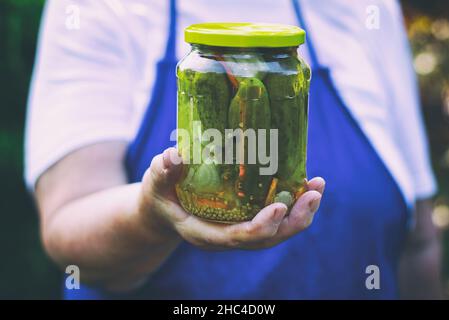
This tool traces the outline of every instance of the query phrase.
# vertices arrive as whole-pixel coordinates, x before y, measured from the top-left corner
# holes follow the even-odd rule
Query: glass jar
[[[204,219],[229,223],[250,220],[264,207],[274,202],[283,202],[290,208],[294,202],[305,190],[308,110],[308,96],[311,73],[310,68],[298,55],[298,46],[304,42],[305,32],[299,27],[271,24],[227,23],[208,23],[189,26],[185,31],[185,41],[191,44],[191,51],[177,66],[178,99],[177,134],[178,149],[184,161],[182,177],[176,186],[177,197],[185,210]]]

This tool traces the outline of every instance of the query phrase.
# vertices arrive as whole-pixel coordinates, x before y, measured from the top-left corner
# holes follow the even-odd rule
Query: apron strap
[[[307,35],[307,46],[309,53],[310,56],[310,60],[312,67],[318,69],[323,68],[320,63],[310,34],[308,32]],[[307,26],[304,17],[300,8],[299,0],[292,0],[293,5],[296,16],[297,19],[299,24],[303,29],[307,31]]]
[[[176,41],[177,35],[176,37],[177,31],[177,17],[176,0],[170,0],[169,24],[168,37],[166,48],[164,56],[164,60],[176,60]]]
[[[169,15],[169,20],[165,52],[156,65],[156,77],[152,92],[150,101],[141,121],[140,127],[134,139],[130,144],[125,159],[125,164],[130,182],[140,181],[154,156],[170,146],[169,139],[171,130],[176,129],[176,76],[175,69],[177,61],[176,54],[176,24],[177,17],[175,0],[170,0]]]

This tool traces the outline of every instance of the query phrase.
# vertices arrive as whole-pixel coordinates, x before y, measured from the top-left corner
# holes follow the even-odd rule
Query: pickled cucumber
[[[228,123],[229,129],[241,129],[244,131],[248,129],[255,129],[255,134],[257,137],[257,129],[265,129],[268,133],[271,126],[271,114],[269,101],[266,88],[262,82],[256,78],[245,78],[240,82],[238,90],[229,107]],[[269,182],[271,177],[260,175],[259,170],[261,166],[258,162],[258,158],[255,154],[256,164],[248,164],[248,141],[243,136],[239,146],[243,147],[244,164],[236,164],[239,169],[239,174],[236,183],[236,194],[248,203],[259,203],[265,199]],[[269,149],[269,134],[266,134],[266,144]],[[239,150],[235,150],[235,156]]]
[[[227,111],[230,100],[230,86],[224,73],[217,73],[213,72],[203,73],[196,72],[192,84],[192,94],[194,98],[195,107],[197,110],[199,118],[202,124],[202,131],[212,128],[217,129],[223,134],[227,120]]]
[[[190,163],[189,168],[195,171],[201,171],[198,164],[191,164],[196,159],[200,159],[201,155],[192,156],[194,152],[200,152],[202,151],[194,148],[194,139],[199,139],[205,130],[213,128],[219,130],[224,136],[224,130],[227,120],[227,111],[230,99],[230,86],[227,80],[222,66],[216,60],[208,60],[208,63],[202,67],[215,72],[200,72],[189,69],[181,70],[178,69],[178,128],[187,130],[189,137],[189,141],[182,141],[182,136],[178,134],[178,147],[184,159],[188,159]],[[200,184],[201,193],[206,191],[204,187],[208,183],[203,183],[199,180],[202,175],[195,175],[191,185]],[[223,170],[223,166],[219,165],[213,170],[217,170],[217,175],[220,176]],[[204,147],[210,141],[197,141]],[[201,122],[201,127],[194,126],[194,121]],[[211,184],[211,192],[215,191],[215,186]],[[189,173],[185,172],[184,177]],[[212,171],[211,167],[208,171]]]
[[[298,188],[305,176],[305,156],[307,133],[307,106],[304,93],[307,89],[308,85],[303,72],[301,64],[296,59],[290,58],[280,62],[281,67],[291,72],[277,73],[268,73],[264,80],[269,96],[272,114],[272,129],[278,129],[279,167],[276,175],[279,179],[281,188]],[[290,71],[295,69],[295,73]]]

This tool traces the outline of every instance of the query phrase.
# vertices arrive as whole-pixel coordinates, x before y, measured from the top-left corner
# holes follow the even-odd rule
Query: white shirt
[[[155,80],[155,65],[163,54],[167,40],[169,0],[48,0],[44,15],[36,63],[29,100],[26,136],[26,180],[29,187],[33,188],[39,176],[64,156],[78,148],[103,141],[116,140],[131,141],[135,135],[148,102]],[[334,0],[301,0],[301,9],[307,21],[308,37],[312,38],[321,63],[330,68],[332,77],[344,101],[398,184],[408,204],[412,205],[416,199],[433,195],[437,189],[429,162],[428,149],[419,106],[417,87],[399,5],[395,0],[360,0],[356,1]],[[183,40],[183,29],[193,23],[212,21],[238,21],[297,24],[291,0],[178,0],[178,33],[177,54],[180,59],[190,48]],[[372,21],[372,5],[379,13],[379,29],[372,29],[366,26]],[[306,45],[300,51],[308,61]]]

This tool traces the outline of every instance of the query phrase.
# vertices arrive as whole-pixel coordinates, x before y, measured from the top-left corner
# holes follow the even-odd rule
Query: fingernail
[[[321,198],[321,196],[319,196],[313,200],[309,203],[309,207],[311,212],[316,212],[320,204]]]
[[[171,165],[170,160],[170,156],[168,151],[166,150],[165,150],[162,155],[163,165],[164,169],[168,169]]]
[[[275,211],[275,212],[274,216],[275,220],[280,220],[284,217],[287,210],[287,208],[283,206],[278,208]]]

